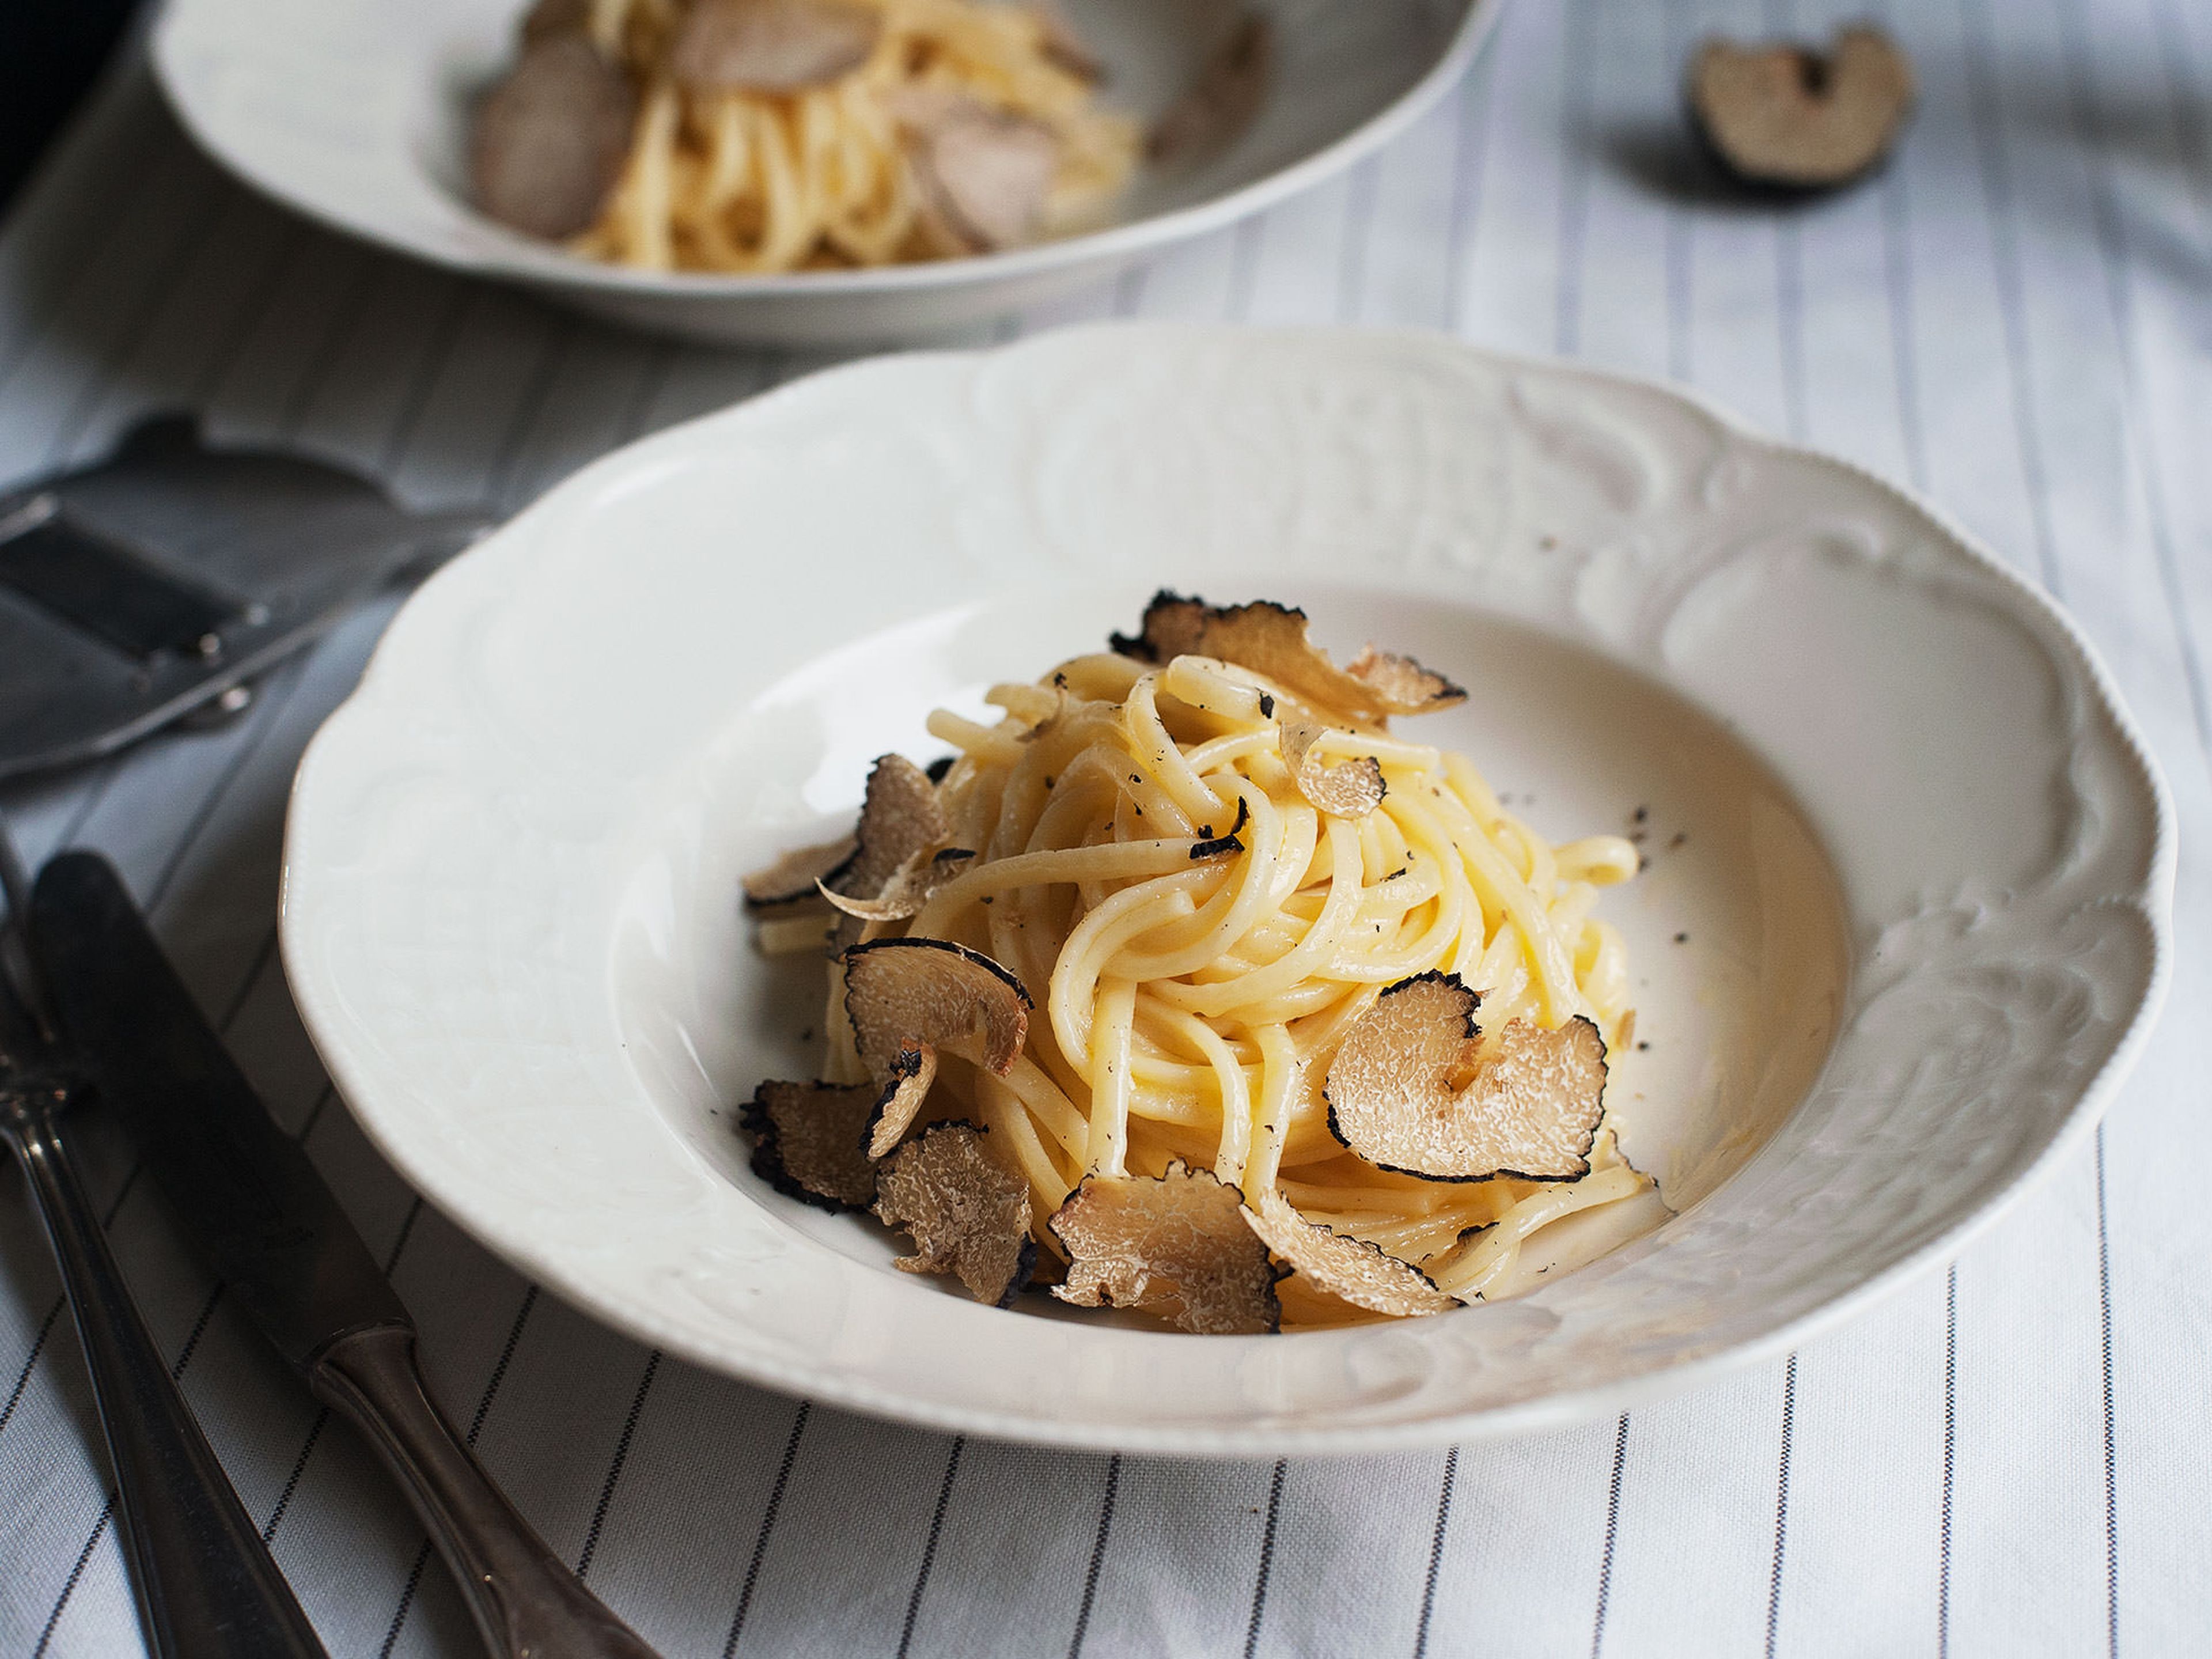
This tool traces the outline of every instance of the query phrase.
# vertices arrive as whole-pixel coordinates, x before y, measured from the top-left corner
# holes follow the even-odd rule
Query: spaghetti
[[[1472,1301],[1506,1283],[1528,1239],[1568,1215],[1629,1197],[1646,1187],[1593,1108],[1575,1178],[1437,1178],[1382,1166],[1339,1139],[1331,1063],[1394,988],[1441,982],[1480,994],[1479,1066],[1496,1060],[1508,1034],[1558,1033],[1579,1018],[1615,1046],[1632,1037],[1623,940],[1593,912],[1601,889],[1635,874],[1638,854],[1613,835],[1552,845],[1507,811],[1468,760],[1396,736],[1364,696],[1322,697],[1346,671],[1302,673],[1164,650],[1152,663],[1123,651],[1076,658],[1036,684],[994,686],[994,725],[937,712],[927,728],[957,752],[935,792],[943,833],[911,863],[940,873],[886,911],[842,900],[848,940],[947,940],[1004,969],[1035,1004],[1019,1052],[1003,1070],[942,1053],[921,1117],[977,1124],[1028,1190],[1033,1235],[1048,1267],[1071,1253],[1051,1222],[1084,1182],[1206,1170],[1280,1225],[1286,1212],[1415,1267],[1449,1297]],[[1285,1322],[1322,1326],[1372,1316],[1303,1272],[1279,1287]],[[829,1079],[857,1086],[872,1075],[853,1039],[842,967],[832,962]],[[819,941],[821,921],[771,921],[763,945],[787,949]],[[1293,618],[1303,646],[1303,614],[1257,605],[1204,615]]]

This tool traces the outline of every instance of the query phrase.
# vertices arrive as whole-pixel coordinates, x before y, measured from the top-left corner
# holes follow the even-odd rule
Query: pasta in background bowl
[[[984,353],[911,355],[833,371],[644,441],[582,471],[428,582],[394,623],[362,685],[310,746],[288,820],[282,942],[289,979],[319,1054],[369,1139],[432,1203],[547,1290],[672,1354],[829,1404],[1005,1438],[1181,1453],[1266,1456],[1432,1444],[1603,1416],[1799,1342],[1947,1257],[2085,1139],[2146,1034],[2167,980],[2175,841],[2165,793],[2106,674],[2063,614],[1923,504],[1845,465],[1767,442],[1669,389],[1417,336],[1103,326]],[[755,952],[737,896],[744,874],[848,826],[876,757],[934,755],[931,710],[987,721],[988,689],[1097,648],[1159,588],[1299,600],[1338,662],[1370,639],[1449,675],[1469,692],[1419,736],[1474,757],[1507,811],[1547,842],[1639,833],[1650,867],[1607,893],[1638,1016],[1607,1085],[1622,1151],[1665,1206],[1604,1205],[1545,1231],[1502,1298],[1422,1317],[1256,1336],[1182,1334],[1146,1319],[1028,1299],[1054,1317],[1018,1317],[892,1266],[901,1246],[872,1221],[803,1206],[756,1175],[737,1118],[761,1080],[820,1075],[823,979]]]
[[[1062,0],[1054,10],[1100,70],[1096,116],[1060,168],[1063,198],[1037,227],[1048,239],[970,254],[985,239],[904,234],[902,212],[860,214],[843,252],[823,260],[815,244],[797,262],[834,264],[873,249],[872,233],[905,263],[782,270],[783,243],[765,260],[738,191],[719,205],[740,207],[733,246],[692,258],[625,238],[588,245],[600,253],[665,264],[752,264],[755,270],[651,268],[591,257],[562,245],[572,221],[556,216],[544,235],[525,234],[478,211],[470,157],[472,123],[485,91],[513,66],[527,0],[177,0],[165,9],[154,40],[155,68],[166,94],[198,143],[251,184],[320,221],[421,259],[520,283],[596,314],[663,331],[711,338],[834,345],[931,337],[1101,279],[1158,248],[1232,222],[1351,165],[1415,119],[1466,70],[1493,27],[1501,0]],[[1270,42],[1259,106],[1227,132],[1199,136],[1176,157],[1135,165],[1117,191],[1123,127],[1153,131],[1258,16]],[[719,137],[702,110],[685,152],[732,167],[757,147]],[[639,149],[644,112],[605,112],[630,155],[674,153],[660,142]],[[635,225],[664,218],[656,204],[632,202]],[[821,220],[811,211],[775,215],[784,227]],[[874,151],[881,163],[896,145],[884,135]],[[684,113],[671,101],[656,120]]]

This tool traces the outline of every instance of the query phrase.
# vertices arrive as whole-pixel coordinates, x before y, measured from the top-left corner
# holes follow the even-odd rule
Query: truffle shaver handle
[[[414,1332],[404,1326],[386,1325],[351,1333],[330,1344],[307,1369],[313,1392],[362,1432],[401,1485],[453,1574],[489,1651],[501,1659],[654,1659],[654,1651],[596,1597],[548,1547],[491,1480],[429,1397],[416,1361]]]

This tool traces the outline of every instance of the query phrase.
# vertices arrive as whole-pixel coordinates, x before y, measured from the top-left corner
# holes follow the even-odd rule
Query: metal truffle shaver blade
[[[207,447],[190,417],[166,416],[134,428],[106,460],[0,494],[0,781],[99,757],[187,716],[235,712],[250,701],[252,680],[331,626],[355,605],[386,585],[422,574],[481,535],[494,520],[481,510],[420,515],[398,506],[375,483],[331,464],[283,452]]]

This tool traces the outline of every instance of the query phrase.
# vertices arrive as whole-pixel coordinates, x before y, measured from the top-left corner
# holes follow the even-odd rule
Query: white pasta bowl
[[[1456,81],[1488,36],[1502,0],[1259,0],[1273,25],[1276,67],[1255,120],[1228,147],[1188,167],[1140,171],[1113,223],[1089,234],[975,258],[865,270],[736,276],[654,272],[599,264],[505,228],[469,205],[464,158],[471,98],[511,58],[520,0],[171,0],[155,33],[153,55],[159,82],[187,129],[204,149],[246,181],[312,218],[402,253],[464,272],[514,282],[593,313],[659,331],[714,339],[834,345],[930,337],[1099,280],[1161,247],[1231,222],[1347,167],[1403,129]],[[1243,9],[1243,0],[1066,0],[1066,13],[1106,67],[1106,98],[1116,106],[1148,119],[1170,105]]]
[[[1367,1450],[1552,1425],[1606,1413],[1784,1348],[1946,1257],[2085,1136],[2143,1040],[2168,975],[2174,833],[2163,788],[2103,669],[2063,614],[1923,504],[1844,464],[1767,442],[1670,390],[1418,336],[1096,327],[987,353],[910,356],[834,371],[639,443],[577,474],[430,582],[397,619],[358,691],[317,737],[300,771],[287,836],[282,947],[299,1006],[340,1091],[376,1145],[430,1200],[524,1273],[633,1336],[730,1374],[861,1411],[979,1433],[1068,1444],[1242,1455]],[[1422,732],[1465,751],[1543,834],[1638,830],[1650,867],[1604,902],[1631,949],[1639,1040],[1614,1058],[1611,1109],[1668,1204],[1606,1237],[1553,1243],[1517,1297],[1401,1323],[1249,1338],[1186,1336],[1104,1316],[999,1311],[891,1267],[893,1237],[864,1219],[805,1211],[753,1176],[732,1113],[762,1078],[814,1074],[820,971],[751,950],[737,877],[848,817],[876,753],[929,754],[924,714],[1096,646],[1158,586],[1304,603],[1340,651],[1370,637],[1450,672],[1474,696]]]

